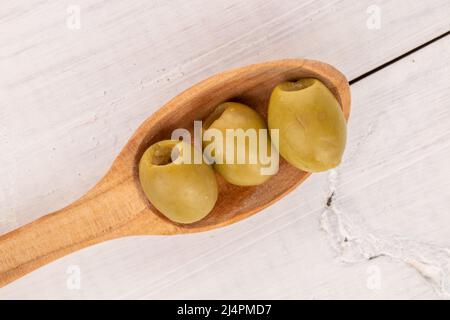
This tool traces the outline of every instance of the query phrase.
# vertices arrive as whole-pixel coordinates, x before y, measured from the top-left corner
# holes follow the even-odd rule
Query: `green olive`
[[[222,175],[226,181],[232,184],[242,186],[250,186],[262,184],[272,176],[275,172],[269,173],[262,168],[268,168],[267,158],[263,161],[261,154],[270,157],[271,151],[271,147],[270,139],[264,119],[253,109],[244,104],[233,102],[226,102],[219,105],[212,114],[208,117],[204,123],[203,146],[206,151],[209,146],[212,150],[211,154],[215,160],[214,169]],[[211,148],[211,144],[216,142],[214,138],[205,138],[213,129],[221,134],[223,138],[223,148]],[[235,132],[233,136],[228,135],[227,132]],[[255,136],[250,134],[255,132]],[[218,162],[217,159],[223,159]],[[242,135],[238,135],[239,131]]]
[[[311,78],[307,78],[294,82],[284,82],[276,86],[271,95],[268,110],[268,125],[270,129],[279,129],[279,145],[274,142],[282,157],[295,167],[310,172],[320,172],[336,167],[341,161],[346,142],[346,122],[340,104],[330,90],[319,80]]]
[[[180,161],[184,155],[191,155],[192,160],[195,153],[199,153],[202,157],[202,153],[189,143],[172,140],[164,140],[154,144],[146,150],[141,159],[139,165],[139,176],[142,187],[146,195],[152,204],[163,214],[172,221],[179,223],[192,223],[200,220],[206,216],[213,208],[216,202],[218,194],[218,189],[214,171],[211,166],[203,162],[195,165],[194,161]]]

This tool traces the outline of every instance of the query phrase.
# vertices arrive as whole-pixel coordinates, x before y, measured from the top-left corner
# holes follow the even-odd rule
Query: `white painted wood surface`
[[[2,1],[0,8],[0,145],[0,234],[74,201],[100,178],[130,135],[144,119],[175,94],[213,73],[235,66],[266,60],[290,57],[306,57],[324,60],[337,66],[350,78],[354,78],[450,29],[450,1],[245,1],[73,1],[81,10],[81,30],[70,30],[66,25],[68,3],[57,1],[17,1]],[[450,108],[449,73],[450,45],[447,37],[354,85],[349,143],[345,163],[335,172],[315,175],[291,195],[251,219],[224,229],[202,234],[174,237],[135,237],[108,242],[65,257],[1,289],[0,298],[372,298],[441,298],[449,291],[449,204]],[[366,26],[372,4],[381,9],[381,28],[371,30]],[[67,285],[71,265],[81,271],[81,290],[72,290]],[[331,208],[325,206],[331,190],[336,192]],[[386,255],[369,261],[369,255]],[[441,283],[425,280],[424,275]]]

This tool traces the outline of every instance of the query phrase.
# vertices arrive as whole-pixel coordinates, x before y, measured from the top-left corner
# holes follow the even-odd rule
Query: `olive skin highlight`
[[[190,149],[192,160],[195,152],[201,155],[201,151],[195,149],[193,145],[183,142],[172,140],[165,140],[156,143],[146,150],[141,159],[139,165],[139,177],[144,193],[153,205],[164,215],[169,219],[175,222],[185,224],[196,222],[208,215],[213,208],[217,200],[218,194],[218,188],[214,171],[211,166],[204,162],[200,164],[196,164],[192,161],[188,163],[179,163],[171,160],[172,151],[176,148],[177,153],[182,157],[184,151]]]
[[[346,121],[339,103],[330,90],[319,80],[312,78],[305,78],[295,82],[283,82],[276,86],[271,95],[268,110],[268,125],[270,129],[279,129],[279,142],[276,146],[281,156],[292,165],[307,172],[319,172],[328,170],[340,165],[346,142]]]

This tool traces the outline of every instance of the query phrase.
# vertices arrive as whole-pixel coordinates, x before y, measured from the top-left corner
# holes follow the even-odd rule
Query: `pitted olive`
[[[346,122],[340,104],[330,90],[319,80],[312,78],[306,78],[295,82],[284,82],[276,86],[271,95],[268,110],[268,125],[270,129],[279,129],[279,144],[276,145],[282,157],[294,166],[305,171],[314,172],[324,171],[335,167],[340,164],[346,142]]]

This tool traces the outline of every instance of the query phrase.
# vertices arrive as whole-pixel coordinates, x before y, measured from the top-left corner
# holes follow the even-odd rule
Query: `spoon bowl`
[[[237,101],[251,106],[266,118],[268,102],[272,90],[279,82],[307,77],[320,79],[332,92],[341,104],[346,119],[348,119],[350,108],[350,92],[348,82],[344,75],[330,65],[318,61],[297,59],[261,63],[236,69],[215,75],[197,84],[175,97],[145,121],[138,129],[115,160],[111,168],[101,181],[81,198],[65,208],[45,216],[31,223],[4,235],[0,236],[0,287],[58,258],[82,248],[115,238],[136,235],[170,235],[205,231],[228,225],[248,217],[260,211],[281,198],[305,180],[310,174],[295,168],[280,158],[279,172],[262,185],[250,187],[241,187],[229,184],[218,175],[219,196],[213,211],[201,221],[191,224],[177,224],[167,219],[148,201],[141,188],[138,175],[138,163],[145,150],[155,142],[170,138],[172,131],[179,128],[192,129],[194,121],[205,119],[219,103],[226,101]]]

